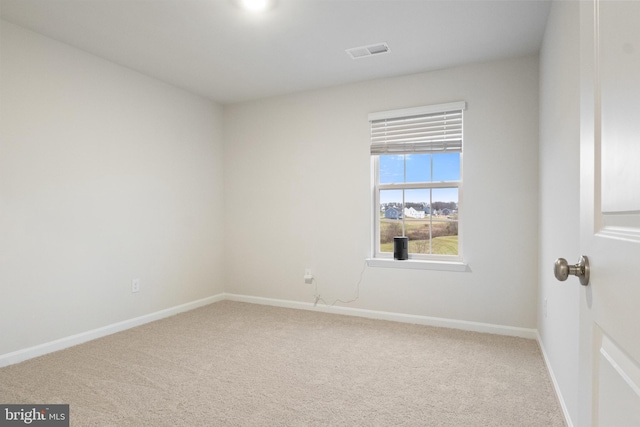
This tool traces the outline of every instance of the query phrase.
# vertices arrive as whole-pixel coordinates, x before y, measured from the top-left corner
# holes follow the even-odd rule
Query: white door
[[[581,308],[580,365],[581,380],[579,401],[580,415],[578,426],[640,427],[640,1],[589,0],[581,3],[581,219],[581,254],[571,254],[566,256],[588,255],[590,263],[590,284],[583,288]]]

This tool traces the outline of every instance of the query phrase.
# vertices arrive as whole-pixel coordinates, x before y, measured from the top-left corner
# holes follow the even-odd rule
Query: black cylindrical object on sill
[[[408,237],[394,237],[394,259],[399,260],[408,260]]]

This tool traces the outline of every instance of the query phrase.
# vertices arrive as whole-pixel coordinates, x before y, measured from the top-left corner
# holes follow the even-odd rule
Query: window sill
[[[468,264],[460,261],[443,261],[421,260],[400,260],[380,258],[367,258],[366,261],[369,267],[395,268],[402,269],[436,270],[441,271],[466,272],[470,272]]]

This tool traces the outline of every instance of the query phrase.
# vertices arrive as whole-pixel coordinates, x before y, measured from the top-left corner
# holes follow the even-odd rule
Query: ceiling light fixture
[[[269,9],[273,6],[273,0],[237,0],[238,4],[244,9],[251,12],[261,12],[265,11]]]

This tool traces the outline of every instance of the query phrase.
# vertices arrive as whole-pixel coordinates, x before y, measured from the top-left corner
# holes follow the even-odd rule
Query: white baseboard
[[[316,305],[306,302],[293,301],[224,293],[224,299],[228,300],[289,308],[300,309],[346,315],[399,322],[457,329],[478,332],[534,339],[538,337],[536,329],[531,329],[483,323],[467,321],[406,314],[378,311],[340,306],[328,306],[321,304]]]
[[[556,395],[561,406],[567,427],[573,427],[573,424],[561,391],[553,370],[545,350],[545,348],[541,338],[537,330],[536,331],[536,338],[542,353],[545,364],[553,385]]]
[[[46,354],[57,351],[99,338],[118,332],[187,311],[216,302],[220,301],[224,299],[224,294],[218,294],[213,296],[172,307],[152,313],[95,329],[70,336],[17,351],[0,355],[0,367],[6,366],[17,363]]]
[[[339,306],[316,305],[306,302],[292,301],[234,294],[223,293],[145,315],[81,333],[38,345],[6,354],[0,355],[0,367],[6,366],[57,351],[141,325],[223,300],[227,300],[282,307],[315,311],[391,321],[457,329],[478,332],[520,337],[540,340],[536,330],[532,329],[514,327],[458,320],[371,310]],[[558,388],[552,373],[553,385]],[[548,362],[545,354],[545,361],[549,367]]]
[[[542,353],[545,364],[563,412],[567,427],[573,427],[572,421],[540,336],[536,329],[530,329],[475,322],[415,315],[379,311],[339,306],[328,306],[321,304],[315,305],[308,302],[293,301],[226,293],[216,295],[176,306],[138,317],[60,339],[28,348],[5,354],[0,355],[0,368],[70,347],[128,329],[207,305],[224,300],[322,312],[416,324],[519,337],[537,340]]]

